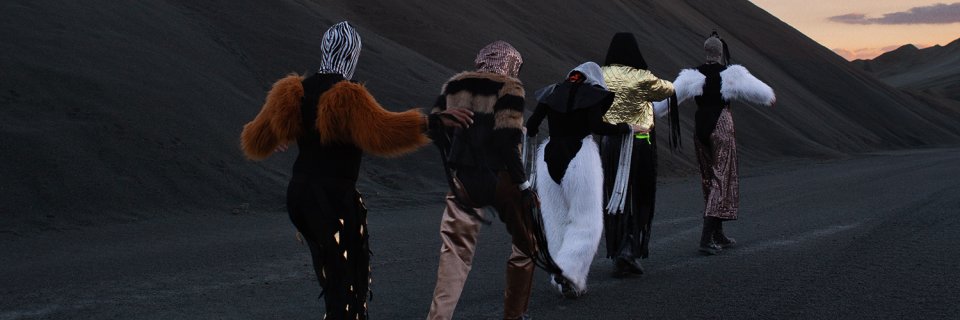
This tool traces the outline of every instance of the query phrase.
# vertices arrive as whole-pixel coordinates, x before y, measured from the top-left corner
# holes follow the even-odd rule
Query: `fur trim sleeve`
[[[508,95],[516,96],[521,98],[525,97],[525,91],[521,82],[512,78],[507,81],[504,81],[504,84],[499,93],[499,96],[502,97]]]
[[[721,93],[725,99],[734,100],[740,100],[752,103],[771,106],[776,100],[773,89],[752,75],[747,69],[740,65],[732,65],[720,73],[722,80],[721,89]]]
[[[523,113],[525,102],[525,91],[520,81],[510,78],[505,81],[499,92],[499,98],[494,106],[494,136],[495,144],[499,147],[501,156],[505,163],[507,173],[511,177],[511,181],[517,184],[523,183],[526,179],[519,149],[522,141]]]
[[[706,78],[706,76],[694,69],[685,69],[680,72],[677,78],[673,83],[679,104],[690,98],[698,96],[703,94],[703,88]]]
[[[493,108],[495,119],[494,129],[506,129],[510,128],[519,129],[523,126],[523,112],[525,104],[525,91],[521,82],[511,79],[505,82],[499,93],[499,97]]]
[[[494,107],[494,126],[493,137],[494,143],[500,151],[500,155],[504,162],[507,168],[507,172],[510,176],[512,181],[517,184],[523,183],[526,180],[519,150],[523,135],[522,129],[523,123],[523,118],[524,98],[520,96],[511,95],[504,96],[499,99]]]
[[[413,151],[430,142],[424,132],[427,119],[419,110],[413,109],[402,112],[392,112],[385,110],[363,86],[359,84],[344,81],[335,85],[321,96],[318,106],[316,125],[322,143],[343,142],[352,142],[365,152],[379,156],[389,157],[398,156]]]
[[[295,140],[301,131],[301,118],[300,105],[303,94],[302,77],[294,74],[286,77],[276,82],[269,93],[261,110],[254,120],[245,125],[241,134],[241,147],[246,157],[252,160],[261,160],[269,156],[278,145]]]
[[[522,96],[506,95],[497,100],[494,106],[494,114],[495,118],[494,129],[520,129],[523,125],[523,113],[525,101]]]

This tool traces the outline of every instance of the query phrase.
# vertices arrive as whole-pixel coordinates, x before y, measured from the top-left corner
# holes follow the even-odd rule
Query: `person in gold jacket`
[[[386,157],[397,156],[413,151],[429,142],[425,129],[443,126],[466,127],[472,122],[472,112],[465,110],[444,110],[426,116],[418,110],[395,112],[386,111],[361,84],[350,81],[354,73],[361,48],[360,36],[348,22],[344,21],[329,28],[324,35],[320,53],[322,61],[320,69],[311,75],[290,75],[275,82],[259,114],[242,128],[241,149],[250,160],[263,160],[278,151],[286,151],[288,143],[297,143],[298,155],[293,167],[291,180],[287,188],[287,209],[291,220],[310,250],[314,269],[325,302],[324,319],[366,319],[370,263],[366,209],[356,188],[362,153]]]
[[[612,106],[606,113],[603,119],[609,123],[628,123],[640,129],[627,135],[604,136],[601,145],[605,180],[604,184],[605,198],[609,201],[612,197],[622,199],[621,204],[608,205],[604,221],[607,245],[607,257],[615,260],[616,273],[620,275],[643,274],[643,269],[639,259],[647,257],[651,225],[654,214],[657,170],[656,141],[653,101],[659,101],[674,95],[674,88],[671,82],[659,79],[650,71],[639,49],[634,35],[630,33],[616,33],[609,47],[602,71],[609,89],[617,94]],[[621,159],[621,152],[631,152],[629,159]],[[615,188],[618,174],[622,175],[620,180],[621,189]],[[620,162],[629,162],[629,167],[622,166]],[[632,142],[632,146],[627,146],[626,139]]]

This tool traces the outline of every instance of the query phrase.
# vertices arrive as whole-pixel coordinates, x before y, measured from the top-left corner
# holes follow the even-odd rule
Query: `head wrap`
[[[590,61],[591,62],[586,62],[578,66],[568,73],[568,77],[574,72],[579,72],[583,74],[586,78],[584,82],[591,85],[598,86],[605,90],[609,90],[604,80],[602,71],[599,65],[594,62]]]
[[[513,46],[506,42],[498,40],[484,47],[478,54],[475,60],[477,71],[484,72],[491,72],[512,77],[517,78],[523,62],[521,55]]]
[[[346,79],[351,79],[356,68],[361,49],[361,40],[359,35],[355,29],[345,20],[330,27],[324,34],[321,47],[322,63],[319,72],[324,73],[334,73],[341,74]]]
[[[615,34],[609,46],[604,65],[611,65],[616,64],[644,70],[649,68],[639,49],[637,41],[632,33],[621,32]]]
[[[725,64],[729,64],[730,58],[729,50],[726,43],[715,30],[711,35],[704,43],[704,47],[707,62],[713,62]]]
[[[563,100],[569,92],[567,90],[572,86],[568,83],[573,73],[578,72],[583,74],[583,83],[596,87],[596,92],[608,92],[608,88],[604,80],[601,68],[595,62],[587,62],[580,65],[568,72],[564,81],[547,86],[536,91],[534,95],[539,102],[550,104],[553,107],[563,107],[567,104],[550,100],[558,98],[553,94],[559,91],[563,94]],[[591,92],[590,90],[580,89],[581,93],[586,93]],[[584,107],[592,106],[592,104],[588,104]]]

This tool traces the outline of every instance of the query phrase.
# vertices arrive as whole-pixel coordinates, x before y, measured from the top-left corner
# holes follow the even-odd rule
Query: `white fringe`
[[[627,190],[629,186],[629,178],[631,166],[633,144],[633,137],[634,133],[631,129],[631,132],[625,135],[622,141],[616,177],[614,183],[613,189],[608,203],[605,208],[608,214],[622,214],[625,204]]]
[[[524,133],[522,143],[522,158],[521,160],[528,175],[528,181],[534,182],[531,187],[533,191],[537,190],[536,185],[537,170],[536,157],[538,148],[538,144],[536,142],[536,137],[530,138]]]

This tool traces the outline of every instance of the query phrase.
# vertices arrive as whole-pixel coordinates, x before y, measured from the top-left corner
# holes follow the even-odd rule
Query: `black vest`
[[[321,144],[319,134],[316,128],[317,108],[320,96],[337,83],[344,80],[342,75],[317,73],[303,80],[304,94],[301,102],[302,132],[297,139],[299,153],[293,167],[293,177],[333,178],[346,179],[352,181],[357,181],[360,167],[362,152],[357,146],[348,143],[330,144]]]
[[[729,102],[724,99],[721,93],[721,89],[722,79],[720,75],[727,67],[721,64],[703,64],[696,69],[706,77],[703,89],[703,93],[695,98],[698,108],[695,115],[695,125],[696,137],[702,144],[710,146],[710,137],[714,130],[720,115],[723,109],[729,106]]]

